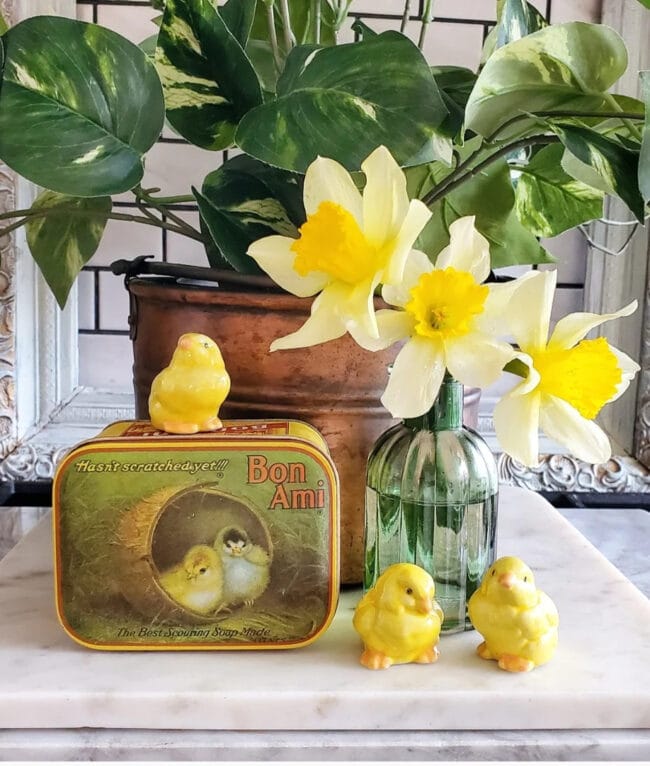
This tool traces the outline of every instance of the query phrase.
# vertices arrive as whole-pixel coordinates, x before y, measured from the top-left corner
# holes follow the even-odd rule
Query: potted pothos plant
[[[485,42],[479,72],[455,66],[429,66],[420,49],[432,20],[433,1],[425,1],[418,46],[398,30],[380,33],[356,19],[356,42],[337,44],[337,34],[354,8],[353,0],[167,0],[160,8],[157,33],[139,47],[100,25],[42,15],[3,29],[0,39],[0,160],[44,190],[29,209],[1,213],[4,235],[24,225],[28,246],[61,307],[78,273],[97,248],[108,220],[115,219],[166,229],[204,243],[208,265],[218,274],[220,289],[210,294],[194,286],[181,287],[180,303],[190,304],[188,325],[218,338],[234,381],[230,414],[295,414],[313,422],[330,436],[345,485],[349,483],[350,531],[343,522],[343,546],[352,572],[360,572],[363,477],[362,461],[388,417],[378,405],[390,353],[358,356],[354,342],[343,337],[334,344],[269,356],[270,341],[293,330],[308,318],[311,304],[274,287],[248,252],[254,242],[271,235],[296,238],[307,217],[303,200],[305,171],[319,155],[339,162],[363,188],[362,162],[379,146],[385,146],[406,174],[409,197],[425,204],[432,214],[415,245],[433,260],[449,242],[451,224],[469,214],[490,245],[491,268],[554,261],[539,241],[601,216],[605,193],[620,197],[642,223],[650,196],[650,73],[641,73],[645,101],[609,92],[628,67],[625,44],[616,32],[604,26],[578,22],[550,25],[526,0],[497,0],[497,23]],[[142,186],[146,156],[166,123],[187,141],[210,151],[236,148],[242,152],[209,170],[201,186],[175,198]],[[168,323],[173,298],[158,281],[150,302],[161,310],[147,319],[147,285],[131,279],[132,317],[145,323],[134,328],[139,412],[143,415],[150,380],[168,360],[179,332]],[[201,215],[198,229],[179,216],[176,206],[195,202]],[[203,300],[220,305],[219,330],[206,327]],[[114,206],[115,196],[129,194],[135,209]],[[412,5],[404,2],[403,32]]]

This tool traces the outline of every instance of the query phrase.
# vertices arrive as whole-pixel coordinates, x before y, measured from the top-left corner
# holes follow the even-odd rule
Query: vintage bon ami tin
[[[280,649],[304,646],[323,634],[332,619],[338,596],[338,524],[339,494],[337,474],[322,436],[308,424],[295,421],[225,421],[222,431],[185,437],[160,433],[143,421],[113,423],[96,438],[78,445],[62,460],[52,485],[57,613],[64,628],[73,639],[89,648],[117,650]]]

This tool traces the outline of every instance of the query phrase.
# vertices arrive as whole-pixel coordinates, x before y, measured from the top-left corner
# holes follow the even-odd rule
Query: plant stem
[[[507,128],[516,123],[523,120],[528,120],[532,117],[549,118],[561,117],[576,118],[600,118],[607,119],[614,118],[644,121],[644,116],[630,112],[606,112],[600,111],[582,112],[576,115],[576,112],[568,110],[550,110],[518,115],[510,119],[504,123],[495,131],[485,139],[486,143],[492,143],[497,137],[501,133]]]
[[[559,137],[552,135],[538,135],[521,139],[515,142],[501,147],[495,152],[464,174],[459,174],[480,152],[476,153],[464,163],[440,185],[423,198],[424,205],[431,206],[443,196],[451,192],[467,180],[475,175],[496,160],[510,153],[529,146],[544,144],[556,143],[560,141]]]
[[[280,5],[283,28],[284,40],[287,53],[295,46],[296,40],[292,30],[288,0],[280,0]]]
[[[275,65],[277,72],[280,72],[282,68],[282,59],[280,54],[277,36],[275,26],[275,18],[273,2],[268,2],[265,0],[267,7],[267,19],[269,35],[269,39],[271,46]]]
[[[161,204],[159,199],[153,197],[143,188],[139,186],[132,190],[138,203],[142,200],[148,205],[153,207],[163,216],[174,222],[189,236],[195,235],[200,233],[186,221],[172,212],[169,208]],[[142,206],[138,204],[143,213],[157,221],[158,219],[154,216]]]
[[[411,5],[411,0],[405,0],[404,9],[400,26],[400,32],[404,33],[406,29],[410,15]]]
[[[637,139],[641,143],[642,141],[642,136],[637,127],[630,122],[626,117],[623,117],[624,111],[611,93],[607,93],[606,96],[607,103],[612,107],[617,114],[616,115],[628,129],[633,137]]]
[[[422,17],[422,21],[418,43],[418,47],[421,51],[423,48],[427,32],[430,24],[433,19],[433,8],[434,0],[425,0],[425,4]]]
[[[19,220],[0,230],[0,236],[4,236],[26,224],[31,220],[62,212],[78,216],[97,216],[96,212],[60,206],[35,210],[19,210],[8,213],[0,214],[0,220],[7,220],[22,216]],[[133,222],[153,226],[186,236],[201,242],[205,241],[204,236],[195,230],[187,231],[165,221],[159,220],[154,217],[137,216],[112,212],[104,216],[108,219]]]
[[[321,38],[321,0],[311,0],[311,19],[314,44],[320,44]]]

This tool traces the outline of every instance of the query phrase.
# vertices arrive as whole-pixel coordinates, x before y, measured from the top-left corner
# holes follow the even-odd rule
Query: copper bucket
[[[148,418],[147,402],[152,379],[168,364],[179,336],[188,331],[205,333],[219,344],[232,381],[231,392],[220,413],[227,418],[289,418],[307,421],[317,428],[326,439],[341,482],[341,583],[360,584],[363,570],[363,539],[366,461],[371,447],[380,434],[395,422],[379,402],[387,380],[387,368],[397,353],[396,347],[375,354],[362,349],[348,336],[314,347],[269,353],[271,341],[294,331],[309,317],[312,300],[299,298],[281,291],[267,277],[252,277],[204,268],[179,266],[136,259],[132,262],[119,261],[112,265],[114,273],[126,273],[126,284],[130,297],[130,325],[134,357],[134,381],[137,417]],[[474,400],[469,422],[476,423],[478,391],[468,391],[465,405]],[[180,279],[181,274],[198,282]]]

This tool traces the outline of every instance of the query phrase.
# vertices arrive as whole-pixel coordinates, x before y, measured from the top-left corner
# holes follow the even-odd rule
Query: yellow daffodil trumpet
[[[304,202],[307,218],[296,239],[278,235],[263,238],[251,244],[248,253],[275,282],[288,291],[300,297],[316,296],[307,322],[294,333],[274,341],[271,350],[305,347],[332,340],[359,326],[364,335],[375,338],[379,336],[373,298],[378,285],[397,285],[401,283],[407,258],[415,241],[431,216],[427,207],[418,200],[409,201],[404,174],[387,149],[381,146],[361,164],[367,182],[361,195],[349,173],[334,160],[319,157],[307,169],[304,188]]]

